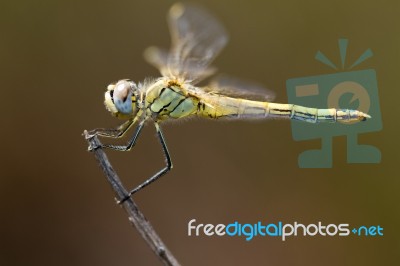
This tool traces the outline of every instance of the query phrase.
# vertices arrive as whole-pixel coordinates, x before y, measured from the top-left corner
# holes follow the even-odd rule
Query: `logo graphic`
[[[380,113],[376,73],[374,69],[351,71],[344,71],[348,41],[347,39],[339,39],[339,48],[341,60],[341,67],[343,72],[323,75],[289,79],[286,83],[288,97],[288,101],[293,104],[321,108],[354,109],[367,113],[373,117],[362,123],[355,122],[351,124],[343,122],[339,123],[315,124],[302,123],[297,121],[291,121],[293,138],[297,141],[304,140],[321,139],[321,150],[307,150],[300,154],[298,159],[299,167],[304,168],[332,168],[332,140],[334,136],[347,136],[347,163],[378,163],[382,160],[380,150],[373,146],[358,144],[358,134],[363,133],[380,131],[382,127],[381,113]],[[336,70],[339,68],[329,60],[322,52],[318,51],[314,58]],[[368,49],[347,69],[349,70],[358,65],[373,55],[372,50]]]
[[[333,237],[337,236],[342,237],[346,237],[350,236],[352,231],[354,236],[363,237],[379,237],[384,235],[383,231],[383,227],[379,225],[351,227],[349,223],[333,224],[335,223],[326,224],[319,221],[317,223],[305,224],[296,222],[290,223],[276,222],[258,221],[254,223],[242,223],[237,221],[227,224],[223,224],[221,223],[216,225],[209,223],[205,224],[201,223],[197,223],[197,219],[191,219],[188,223],[188,236],[198,236],[202,235],[210,237],[221,237],[225,236],[234,237],[244,237],[246,241],[250,241],[256,237],[274,237],[285,241],[289,238],[300,236],[309,237],[319,236],[322,237]]]

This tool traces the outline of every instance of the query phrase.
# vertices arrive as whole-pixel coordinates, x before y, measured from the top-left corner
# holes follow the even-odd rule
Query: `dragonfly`
[[[131,128],[136,125],[133,135],[125,145],[100,144],[96,147],[90,147],[89,150],[104,148],[120,151],[129,151],[134,147],[145,124],[152,122],[154,126],[166,160],[166,166],[129,192],[119,203],[123,202],[140,190],[157,180],[171,170],[173,166],[166,142],[160,126],[161,122],[196,116],[212,119],[256,119],[283,118],[297,120],[311,123],[330,122],[347,122],[352,123],[372,118],[367,114],[357,110],[341,109],[320,109],[282,103],[272,103],[273,93],[264,90],[260,95],[260,87],[231,78],[218,78],[211,81],[209,85],[201,87],[196,84],[214,74],[217,70],[211,64],[216,57],[228,42],[228,36],[222,24],[215,18],[202,8],[188,4],[176,3],[169,10],[167,17],[171,38],[171,47],[169,51],[152,46],[144,51],[144,58],[161,72],[161,77],[153,79],[148,78],[142,82],[136,83],[129,79],[123,79],[108,85],[105,95],[105,107],[113,116],[126,121],[118,127],[112,129],[98,128],[88,132],[88,138],[99,136],[113,138],[121,138]],[[261,99],[253,99],[253,95],[262,96]]]

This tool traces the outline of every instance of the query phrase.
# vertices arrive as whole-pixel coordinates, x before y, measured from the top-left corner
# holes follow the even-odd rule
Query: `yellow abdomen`
[[[201,97],[197,114],[202,117],[215,118],[262,118],[268,115],[268,102],[253,101],[245,99],[228,97],[226,96],[214,94],[206,94]]]

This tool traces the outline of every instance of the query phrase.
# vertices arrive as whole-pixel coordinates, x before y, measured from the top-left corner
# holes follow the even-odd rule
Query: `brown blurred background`
[[[398,116],[400,53],[400,1],[240,1],[198,1],[223,22],[230,34],[230,42],[215,63],[222,72],[258,82],[277,92],[277,102],[287,102],[285,81],[290,78],[333,73],[331,69],[314,60],[315,51],[321,50],[335,62],[339,62],[337,39],[344,37],[349,39],[348,60],[352,62],[369,47],[375,55],[356,69],[376,69],[383,123],[383,131],[359,135],[359,142],[377,146],[382,151],[382,164],[346,164],[346,137],[334,138],[334,166],[329,169],[300,169],[297,163],[298,154],[307,149],[320,147],[320,140],[296,142],[292,139],[289,121],[248,122],[214,122],[195,119],[184,123],[172,123],[163,127],[175,168],[158,182],[135,196],[137,203],[179,261],[186,265],[395,265],[400,259],[399,180],[396,167],[399,163],[399,135]],[[0,265],[158,265],[158,261],[136,231],[131,228],[124,212],[116,205],[111,191],[81,135],[84,129],[116,126],[119,122],[108,114],[103,105],[103,93],[108,83],[123,78],[139,81],[148,76],[158,76],[158,71],[144,62],[141,52],[149,45],[170,46],[165,16],[173,1],[49,1],[1,1],[0,6],[0,64],[2,100],[0,203],[1,208],[0,251]],[[258,222],[347,223],[355,225],[380,225],[384,227],[384,237],[299,237],[283,242],[277,238],[265,237],[246,242],[244,238],[218,237],[187,237],[187,223],[194,218],[200,223]],[[132,188],[163,166],[162,154],[153,127],[147,127],[134,150],[128,153],[108,152],[110,158],[127,187]]]

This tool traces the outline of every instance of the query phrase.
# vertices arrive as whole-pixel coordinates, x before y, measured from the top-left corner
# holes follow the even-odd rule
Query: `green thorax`
[[[196,113],[199,100],[198,98],[188,94],[179,84],[168,84],[164,83],[157,83],[153,86],[146,92],[145,105],[147,110],[147,114],[158,120],[164,120],[168,118],[173,118],[175,119],[185,117]]]

